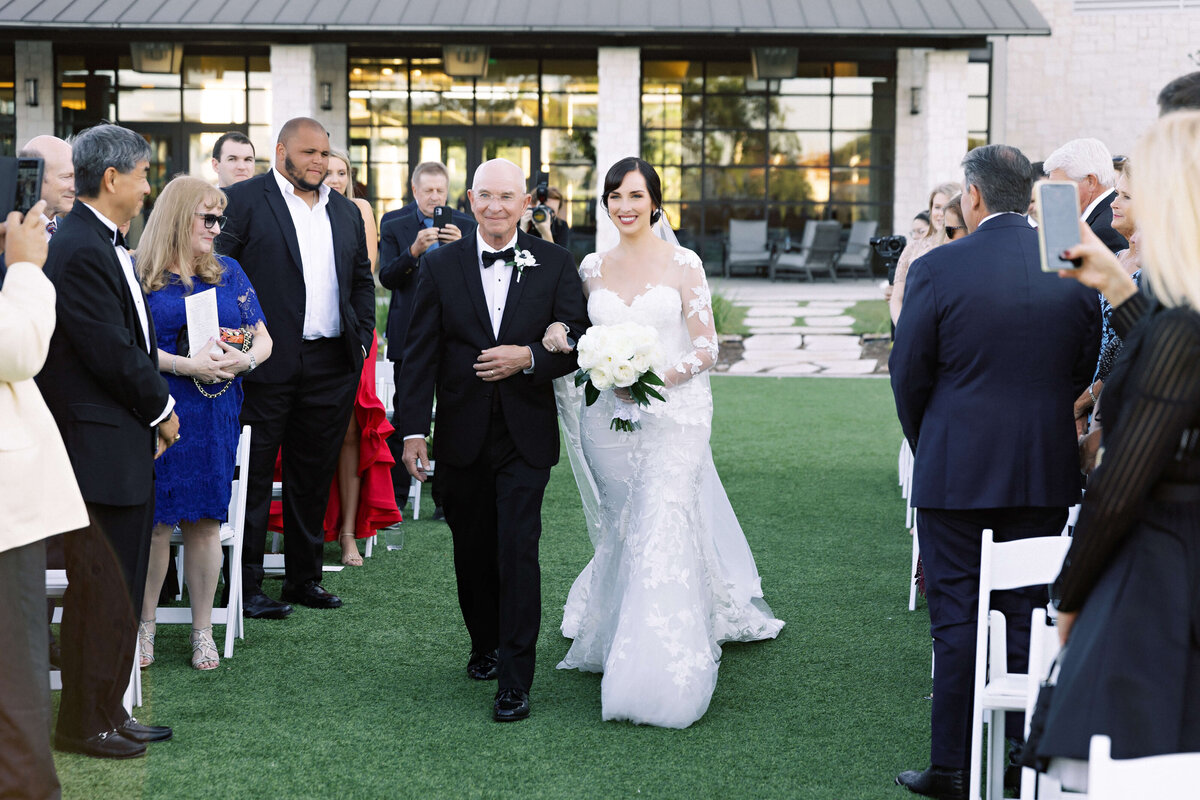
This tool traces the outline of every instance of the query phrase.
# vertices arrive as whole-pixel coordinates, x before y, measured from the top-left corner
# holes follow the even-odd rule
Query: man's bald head
[[[513,162],[503,158],[496,158],[485,162],[478,167],[473,177],[472,188],[478,191],[484,182],[495,184],[497,188],[503,186],[509,188],[518,193],[523,193],[525,188],[525,176],[523,171]]]
[[[529,195],[525,190],[525,177],[523,171],[513,162],[499,158],[485,162],[478,167],[473,177],[471,190],[468,194],[478,225],[478,232],[489,245],[496,249],[503,248],[516,233],[518,223],[529,202]]]
[[[277,143],[286,145],[290,140],[303,131],[304,132],[316,131],[328,137],[328,133],[321,123],[314,119],[306,117],[299,117],[288,120],[280,130]]]
[[[47,134],[32,138],[18,153],[18,157],[29,158],[41,158],[44,162],[41,198],[47,202],[45,213],[48,218],[67,214],[72,207],[75,199],[75,175],[71,144],[61,139]]]

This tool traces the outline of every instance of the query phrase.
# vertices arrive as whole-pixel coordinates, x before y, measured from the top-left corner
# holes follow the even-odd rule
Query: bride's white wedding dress
[[[774,638],[785,623],[775,618],[764,601],[754,559],[714,468],[710,448],[712,399],[707,370],[716,361],[717,345],[710,295],[700,259],[692,251],[676,246],[674,259],[658,284],[648,284],[628,301],[604,283],[602,255],[590,254],[579,267],[588,295],[588,313],[593,326],[633,321],[657,329],[668,358],[666,400],[641,409],[641,430],[630,433],[609,430],[617,399],[609,390],[588,408],[566,378],[558,383],[559,405],[595,551],[593,559],[574,582],[565,607],[562,632],[574,641],[559,668],[601,672],[602,718],[676,728],[686,727],[704,715],[716,683],[722,642]]]

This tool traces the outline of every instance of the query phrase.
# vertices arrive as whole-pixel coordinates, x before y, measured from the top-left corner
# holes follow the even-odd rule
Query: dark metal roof
[[[429,32],[443,34],[529,33],[552,34],[583,33],[604,36],[706,34],[911,36],[924,38],[993,35],[1049,34],[1049,26],[1031,0],[721,0],[212,0],[203,4],[191,0],[0,0],[0,29],[124,29],[132,31],[229,30],[293,34],[309,31]]]

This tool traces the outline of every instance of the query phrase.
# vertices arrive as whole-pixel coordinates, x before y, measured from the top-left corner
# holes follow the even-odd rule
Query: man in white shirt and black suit
[[[1112,227],[1113,216],[1111,206],[1115,193],[1116,174],[1111,153],[1100,140],[1092,138],[1071,140],[1053,152],[1043,163],[1043,171],[1052,180],[1069,180],[1077,184],[1082,219],[1111,251],[1118,252],[1128,247],[1128,241]]]
[[[333,473],[374,329],[374,287],[362,218],[355,204],[324,185],[330,146],[326,130],[314,119],[297,118],[285,123],[278,136],[274,169],[228,188],[227,223],[216,243],[219,252],[237,259],[254,285],[275,345],[271,360],[245,378],[241,421],[253,429],[251,450],[243,566],[246,615],[258,618],[281,618],[291,613],[290,602],[317,608],[338,608],[342,600],[322,588],[323,521]],[[263,555],[276,456],[281,447],[285,546],[285,579],[280,603],[262,592]]]

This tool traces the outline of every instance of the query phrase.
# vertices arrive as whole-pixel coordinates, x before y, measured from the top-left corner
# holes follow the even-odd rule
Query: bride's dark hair
[[[660,177],[654,168],[646,161],[637,157],[627,157],[616,162],[609,170],[606,175],[601,200],[602,205],[607,213],[608,207],[608,196],[620,186],[626,175],[636,170],[644,177],[647,189],[655,209],[651,216],[651,225],[656,224],[662,215],[662,191]]]

